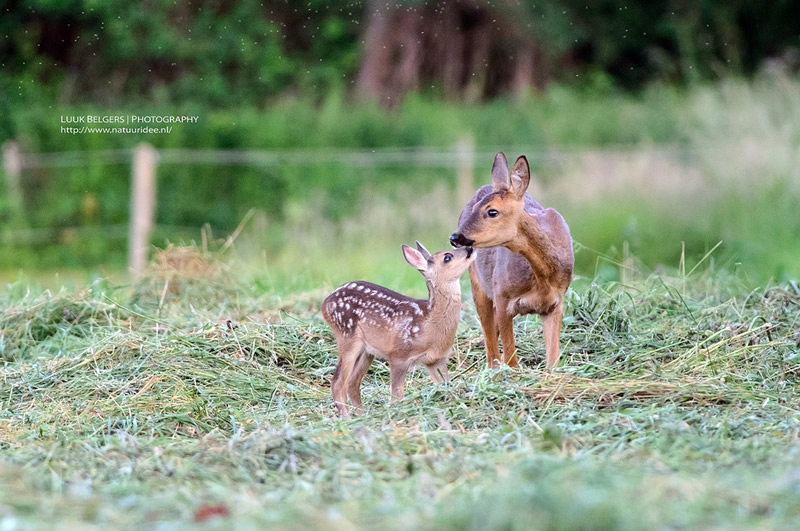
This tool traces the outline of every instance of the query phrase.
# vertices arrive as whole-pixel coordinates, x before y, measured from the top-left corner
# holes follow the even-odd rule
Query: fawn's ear
[[[511,172],[510,185],[511,192],[518,198],[521,199],[529,186],[530,180],[530,170],[528,162],[525,156],[521,156],[516,160]]]
[[[418,241],[416,241],[416,245],[417,249],[427,261],[431,256],[431,253]]]
[[[492,168],[492,181],[494,192],[510,190],[508,163],[503,151],[496,154]]]
[[[408,263],[420,271],[425,271],[427,268],[427,261],[423,255],[418,251],[405,245],[402,245],[402,250],[405,258]]]

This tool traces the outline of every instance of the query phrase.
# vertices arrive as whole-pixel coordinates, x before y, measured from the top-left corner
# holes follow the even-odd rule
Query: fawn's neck
[[[427,303],[426,322],[448,333],[456,328],[460,317],[461,297],[460,283],[457,279],[444,284],[434,285],[430,280],[426,279],[426,283],[429,294]]]

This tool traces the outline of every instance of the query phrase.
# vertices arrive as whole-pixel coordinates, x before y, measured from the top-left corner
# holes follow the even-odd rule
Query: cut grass
[[[800,378],[800,292],[793,283],[751,291],[723,273],[693,272],[691,276],[652,275],[623,284],[598,284],[579,279],[569,296],[561,366],[551,374],[542,370],[543,344],[538,317],[518,318],[515,325],[523,368],[488,370],[472,303],[465,302],[452,365],[453,382],[436,387],[421,370],[410,376],[404,401],[388,404],[388,370],[377,363],[364,380],[365,417],[348,420],[335,418],[328,383],[336,362],[335,345],[317,310],[325,290],[289,296],[258,295],[199,250],[180,251],[180,261],[160,260],[136,285],[110,288],[97,284],[81,290],[34,294],[14,285],[3,295],[1,321],[4,366],[0,370],[0,519],[4,528],[64,526],[137,528],[156,525],[191,528],[197,521],[220,527],[259,528],[270,525],[286,528],[333,527],[520,529],[734,527],[791,528],[800,516],[800,400],[796,391]]]

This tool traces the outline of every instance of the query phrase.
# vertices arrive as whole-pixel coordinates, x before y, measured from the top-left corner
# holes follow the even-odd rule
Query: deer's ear
[[[408,263],[413,267],[421,271],[425,271],[427,268],[427,261],[422,254],[418,251],[412,248],[402,244],[402,250],[405,258]]]
[[[426,260],[430,258],[431,257],[431,253],[418,241],[416,241],[416,245],[417,249],[423,256]]]
[[[522,198],[528,187],[530,182],[530,170],[528,162],[525,156],[521,156],[516,160],[511,172],[510,187],[512,193],[518,198]]]
[[[510,189],[508,162],[503,152],[498,152],[495,157],[492,168],[492,182],[494,191],[505,191]]]

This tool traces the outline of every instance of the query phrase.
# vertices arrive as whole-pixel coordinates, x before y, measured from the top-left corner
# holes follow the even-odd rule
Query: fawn
[[[570,231],[562,216],[554,209],[544,208],[526,193],[530,180],[530,169],[526,157],[519,156],[510,173],[505,155],[501,151],[495,157],[492,169],[492,184],[481,187],[460,214],[458,231],[449,238],[454,247],[475,246],[476,261],[469,268],[473,297],[484,334],[488,365],[493,368],[501,363],[498,335],[503,343],[503,362],[512,367],[518,364],[513,332],[513,316],[533,313],[541,315],[548,369],[557,364],[560,353],[559,338],[562,325],[564,296],[571,281],[574,259]]]
[[[450,251],[441,251],[431,255],[418,241],[416,250],[403,244],[402,249],[406,261],[421,272],[426,281],[429,294],[428,299],[413,299],[373,283],[358,281],[346,283],[331,293],[322,303],[322,316],[332,329],[337,345],[339,360],[331,382],[332,395],[340,415],[349,416],[346,402],[348,395],[358,414],[362,413],[361,382],[375,356],[389,361],[392,400],[402,399],[406,374],[413,365],[425,365],[435,383],[449,380],[447,363],[455,337],[461,309],[461,291],[459,278],[476,258],[470,246]]]

